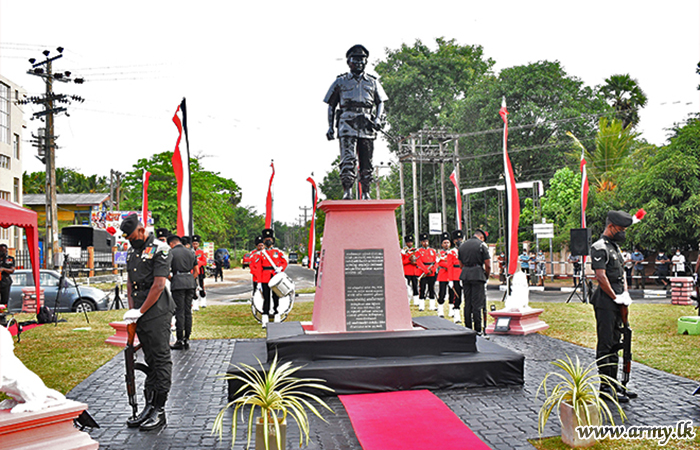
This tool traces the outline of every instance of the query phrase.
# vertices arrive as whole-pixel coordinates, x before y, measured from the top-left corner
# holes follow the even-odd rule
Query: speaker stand
[[[565,303],[569,303],[575,295],[577,296],[582,303],[589,303],[588,299],[592,291],[592,287],[590,282],[586,279],[584,274],[579,278],[573,290]]]

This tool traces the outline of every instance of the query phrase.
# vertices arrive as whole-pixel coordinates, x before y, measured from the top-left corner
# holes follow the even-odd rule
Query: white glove
[[[143,314],[141,313],[139,309],[130,309],[124,314],[123,321],[130,323],[133,323],[137,321]]]
[[[632,303],[632,300],[630,296],[628,291],[625,291],[621,294],[617,295],[615,299],[614,298],[615,303],[623,305],[628,306]]]
[[[448,287],[451,288],[453,288],[453,281],[449,281],[448,283]]]
[[[256,288],[257,288],[258,291],[262,293],[262,284],[260,283],[258,283]]]

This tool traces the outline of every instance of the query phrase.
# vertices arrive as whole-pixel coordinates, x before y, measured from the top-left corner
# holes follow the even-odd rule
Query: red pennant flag
[[[456,206],[456,219],[457,229],[460,230],[462,229],[462,204],[461,193],[459,187],[459,182],[457,176],[457,168],[455,167],[449,178],[452,182],[455,188]]]
[[[177,221],[177,234],[180,236],[192,236],[193,232],[193,226],[191,192],[191,184],[189,158],[189,148],[187,126],[186,103],[184,97],[172,119],[178,130],[178,135],[172,161],[175,176],[178,184],[177,189],[177,202],[178,206]],[[186,147],[182,150],[180,144],[184,132]]]
[[[584,155],[584,150],[582,149],[580,168],[581,172],[581,212],[582,228],[586,228],[586,210],[588,198],[589,188],[589,184],[587,174],[586,165],[586,161]]]
[[[143,189],[142,212],[142,219],[144,226],[148,226],[148,197],[147,192],[148,190],[149,178],[151,174],[150,172],[144,170],[142,179]]]
[[[312,214],[309,233],[308,255],[309,261],[309,268],[312,268],[314,259],[315,251],[315,217],[317,202],[317,189],[316,184],[312,177],[310,177],[306,180],[311,183],[312,187]]]
[[[508,265],[507,269],[509,274],[513,275],[517,269],[518,245],[518,233],[520,213],[519,197],[510,159],[507,150],[508,126],[508,112],[506,106],[505,96],[502,102],[502,106],[499,113],[504,123],[503,146],[503,152],[505,183],[507,214],[506,245],[508,260]]]
[[[272,173],[270,178],[267,196],[266,201],[266,211],[265,228],[271,229],[273,221],[273,201],[272,186],[275,173],[274,162],[271,162]]]

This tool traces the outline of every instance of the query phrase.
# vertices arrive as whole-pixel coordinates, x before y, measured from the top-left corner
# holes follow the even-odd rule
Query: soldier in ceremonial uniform
[[[624,262],[618,245],[625,240],[625,231],[633,222],[632,216],[626,212],[618,211],[610,211],[607,216],[606,227],[600,239],[591,246],[591,266],[594,271],[598,285],[594,291],[591,300],[595,310],[597,338],[596,356],[599,373],[617,380],[619,346],[622,336],[621,329],[623,325],[623,320],[620,305],[628,306],[631,302],[627,288],[624,267]],[[627,403],[630,398],[636,398],[637,394],[616,386],[618,402]],[[601,390],[613,395],[609,386],[602,385]]]
[[[421,271],[419,286],[419,311],[425,310],[425,301],[426,295],[430,300],[429,310],[437,310],[434,287],[435,283],[437,266],[437,252],[433,249],[429,247],[429,237],[427,233],[420,233],[420,239],[421,247],[417,253],[418,258],[417,262],[418,266]]]
[[[373,142],[376,137],[376,131],[381,128],[384,102],[388,99],[377,78],[364,72],[369,52],[363,45],[355,45],[346,52],[347,63],[351,72],[340,75],[331,86],[324,99],[328,106],[328,120],[329,128],[326,135],[329,141],[335,139],[335,129],[337,125],[340,144],[340,175],[344,190],[343,199],[351,199],[352,195],[351,189],[356,178],[357,153],[359,157],[360,183],[362,190],[362,199],[370,199],[370,187],[373,171],[372,161],[373,151]]]
[[[260,273],[260,257],[262,256],[259,251],[262,251],[264,247],[263,240],[261,236],[256,236],[255,241],[256,249],[252,252],[250,256],[251,260],[249,264],[249,270],[252,276],[253,289],[253,293],[254,293],[260,280],[259,271]]]
[[[437,265],[437,280],[439,284],[438,295],[437,315],[440,317],[444,317],[444,305],[445,297],[450,297],[449,291],[453,288],[453,284],[450,280],[452,260],[451,259],[452,253],[450,248],[451,246],[450,234],[447,232],[443,232],[441,236],[441,248],[438,252]]]
[[[491,272],[490,255],[485,240],[487,236],[485,231],[477,229],[472,237],[461,245],[459,251],[459,260],[462,266],[461,279],[463,283],[464,301],[464,316],[465,326],[481,334],[482,330],[481,316],[486,305],[485,285]]]
[[[172,295],[175,305],[176,329],[177,340],[170,348],[175,350],[188,349],[192,326],[192,301],[195,295],[196,283],[193,272],[197,264],[194,253],[190,250],[184,247],[181,243],[180,237],[176,235],[171,235],[167,237],[167,242],[171,249],[172,258],[171,269],[171,287]]]
[[[197,310],[199,307],[206,308],[206,292],[204,286],[204,282],[206,275],[206,271],[207,259],[203,249],[200,248],[201,242],[201,237],[198,235],[193,235],[192,240],[192,245],[197,261],[197,281],[200,288],[199,293],[195,292],[195,296],[197,299]]]
[[[164,407],[171,387],[172,365],[169,342],[171,334],[171,322],[174,309],[174,304],[166,287],[166,281],[169,276],[172,258],[169,247],[156,239],[152,232],[148,234],[135,213],[123,220],[120,227],[131,246],[127,253],[127,267],[128,277],[127,288],[129,309],[124,316],[124,321],[137,323],[136,333],[142,346],[146,363],[150,369],[144,384],[144,394],[146,404],[140,414],[134,419],[128,419],[127,426],[145,431],[155,430],[165,425],[166,419]]]
[[[166,228],[164,228],[160,227],[155,229],[156,238],[162,242],[167,242],[167,238],[170,234],[170,231]]]
[[[262,326],[266,327],[271,314],[275,322],[279,322],[280,318],[278,313],[279,301],[279,297],[270,289],[269,284],[272,277],[276,274],[286,270],[288,263],[286,258],[283,252],[273,246],[275,241],[274,236],[274,231],[271,229],[265,229],[261,232],[265,249],[260,251],[260,263],[258,271],[259,279],[259,288],[263,296]],[[272,311],[269,307],[272,299]]]
[[[462,284],[460,279],[461,273],[461,266],[459,260],[459,256],[458,252],[463,240],[464,233],[459,229],[453,231],[452,234],[453,247],[450,253],[448,263],[451,269],[449,278],[452,283],[450,290],[450,316],[453,317],[454,323],[461,323],[462,288]]]
[[[417,250],[414,246],[414,239],[413,235],[408,235],[405,239],[406,246],[401,250],[404,275],[411,290],[412,297],[415,305],[417,306],[419,302],[418,277],[420,272],[417,266]]]
[[[12,279],[10,275],[15,272],[15,262],[14,258],[8,254],[8,247],[4,244],[0,244],[0,304],[4,305],[8,305],[10,295],[10,291],[12,283]]]

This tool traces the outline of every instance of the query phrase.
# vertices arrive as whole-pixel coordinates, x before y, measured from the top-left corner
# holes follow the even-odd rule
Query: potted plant
[[[580,439],[576,432],[576,427],[588,425],[600,425],[602,419],[608,419],[614,426],[614,418],[611,410],[605,400],[609,401],[615,406],[623,422],[626,417],[615,396],[600,390],[601,386],[605,385],[611,387],[611,392],[615,392],[615,384],[620,385],[618,381],[603,374],[598,374],[596,361],[584,368],[577,357],[573,363],[570,357],[566,354],[566,360],[559,359],[550,363],[563,371],[553,371],[546,374],[539,387],[536,397],[543,388],[546,398],[538,414],[538,428],[541,435],[551,413],[557,408],[562,426],[562,441],[572,447],[587,447],[595,444],[596,438]],[[555,386],[549,391],[546,383],[551,376],[559,379]]]
[[[302,367],[292,367],[291,361],[280,365],[276,354],[267,372],[259,360],[261,372],[246,363],[236,367],[243,373],[239,375],[222,374],[224,380],[234,379],[244,383],[236,393],[237,398],[225,406],[217,415],[211,433],[218,433],[220,441],[222,437],[224,414],[228,408],[235,405],[232,420],[232,448],[236,438],[238,413],[244,406],[249,405],[247,447],[250,443],[256,408],[260,408],[260,413],[256,425],[256,450],[282,450],[286,444],[286,419],[288,415],[295,421],[300,431],[300,448],[305,435],[307,446],[309,439],[309,422],[306,409],[325,421],[310,399],[332,412],[331,408],[319,397],[309,392],[313,390],[333,391],[333,389],[321,384],[324,380],[312,378],[298,378],[291,376]]]

